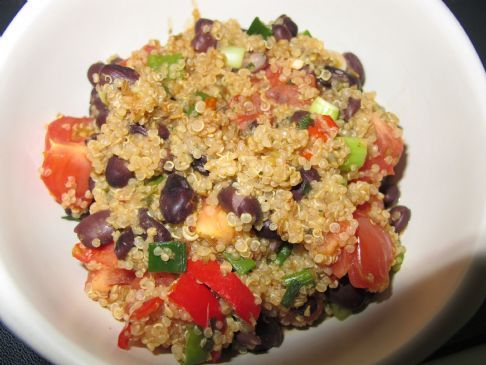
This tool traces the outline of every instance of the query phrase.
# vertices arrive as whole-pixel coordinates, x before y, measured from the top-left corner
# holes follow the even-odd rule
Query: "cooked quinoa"
[[[114,318],[125,323],[117,343],[123,350],[138,344],[152,351],[170,350],[178,361],[189,365],[218,359],[223,349],[239,351],[264,351],[282,342],[281,327],[306,327],[326,315],[342,317],[365,307],[373,293],[387,289],[391,273],[398,270],[405,252],[398,237],[410,214],[406,207],[394,206],[398,197],[391,196],[389,178],[402,153],[403,143],[398,118],[376,102],[375,93],[363,91],[364,69],[355,54],[331,51],[308,32],[298,32],[295,23],[285,15],[266,25],[256,18],[247,32],[236,20],[223,21],[202,19],[195,12],[196,25],[182,33],[170,36],[165,45],[154,39],[125,59],[115,57],[92,66],[87,74],[93,86],[89,120],[64,122],[67,130],[78,137],[76,153],[84,153],[89,167],[84,180],[79,175],[67,177],[63,192],[56,197],[71,217],[82,219],[75,230],[80,241],[72,252],[85,265],[89,273],[85,289],[89,297],[110,310]],[[201,321],[196,303],[204,303],[205,299],[179,296],[184,280],[208,300],[206,314]],[[51,146],[46,146],[42,177],[54,195],[48,179],[54,167],[47,162]],[[248,289],[248,293],[217,284],[231,280]],[[203,273],[212,262],[219,269],[210,279]],[[347,290],[355,300],[351,304],[342,299],[339,291]],[[262,343],[262,331],[272,332],[273,343]]]

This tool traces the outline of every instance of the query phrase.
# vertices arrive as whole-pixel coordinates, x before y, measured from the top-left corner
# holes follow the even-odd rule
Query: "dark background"
[[[486,62],[486,0],[443,0],[457,18],[469,36],[479,55],[484,66]],[[473,318],[445,344],[429,357],[428,360],[436,359],[481,344],[486,344],[486,300]],[[0,322],[0,364],[11,365],[50,365],[50,363],[39,356],[17,338]],[[0,0],[0,36],[25,2],[24,0]]]

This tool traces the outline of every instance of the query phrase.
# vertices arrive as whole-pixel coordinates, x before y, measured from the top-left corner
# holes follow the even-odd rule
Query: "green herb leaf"
[[[275,260],[276,263],[280,266],[284,265],[283,264],[291,254],[293,247],[293,245],[291,244],[284,244],[280,249]]]
[[[149,255],[148,264],[148,272],[158,272],[181,273],[186,271],[187,267],[187,260],[186,247],[184,243],[176,241],[171,241],[167,242],[158,242],[150,243],[148,251]],[[166,261],[162,260],[164,255],[169,255],[169,259]]]
[[[80,222],[81,220],[81,218],[76,218],[72,216],[69,215],[63,216],[60,218],[68,221],[73,221]]]
[[[310,37],[312,37],[312,36],[309,30],[306,30],[300,34]]]
[[[184,108],[184,113],[188,116],[196,116],[200,115],[195,109],[195,104],[190,104]]]
[[[256,17],[251,24],[247,31],[248,36],[249,35],[260,35],[265,39],[273,34],[271,29],[260,20],[259,17]]]
[[[244,258],[242,257],[236,258],[231,254],[225,251],[224,256],[227,261],[231,263],[231,264],[238,274],[242,275],[246,274],[251,271],[256,267],[256,264],[254,260],[248,258]]]

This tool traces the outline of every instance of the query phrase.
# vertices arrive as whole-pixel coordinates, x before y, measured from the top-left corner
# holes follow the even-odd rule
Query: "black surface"
[[[486,65],[486,0],[445,0],[446,5],[449,7],[466,31],[477,51],[482,61],[483,65]],[[486,300],[480,309],[472,319],[445,344],[433,354],[428,359],[434,359],[481,344],[486,344]],[[9,365],[50,365],[50,363],[38,355],[16,337],[0,322],[0,364]],[[9,23],[25,2],[22,0],[0,0],[0,34],[2,34]]]

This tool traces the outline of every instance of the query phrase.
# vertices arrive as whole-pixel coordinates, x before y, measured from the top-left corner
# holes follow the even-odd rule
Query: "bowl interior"
[[[331,49],[355,52],[363,61],[367,74],[366,90],[377,90],[380,103],[400,117],[407,145],[407,167],[401,183],[402,195],[401,202],[412,209],[412,220],[403,238],[407,251],[403,268],[393,280],[392,296],[343,322],[331,319],[306,331],[288,331],[283,346],[265,355],[236,357],[234,363],[270,363],[291,364],[304,361],[309,364],[328,363],[374,363],[390,358],[438,320],[437,314],[457,295],[458,286],[477,278],[465,277],[473,262],[486,253],[484,237],[486,195],[482,193],[486,172],[481,153],[485,138],[486,110],[482,99],[486,94],[484,71],[464,35],[441,2],[376,0],[372,2],[338,1],[247,1],[222,2],[209,0],[198,2],[204,17],[223,19],[236,18],[245,28],[256,15],[269,20],[283,13],[290,15],[303,30],[308,29]],[[2,319],[39,351],[55,362],[79,364],[154,364],[175,362],[170,355],[154,356],[145,350],[136,349],[126,352],[115,347],[121,324],[85,296],[83,289],[86,272],[71,256],[71,248],[77,239],[72,231],[74,224],[59,219],[63,212],[48,195],[37,174],[42,160],[44,126],[59,113],[80,116],[87,115],[90,87],[85,75],[89,65],[117,53],[123,57],[146,43],[151,38],[166,40],[170,19],[176,33],[189,24],[192,4],[189,0],[177,3],[159,0],[133,1],[30,1],[6,33],[0,48],[0,124],[3,131],[0,135],[0,202],[0,278]],[[459,326],[459,316],[452,322]]]

